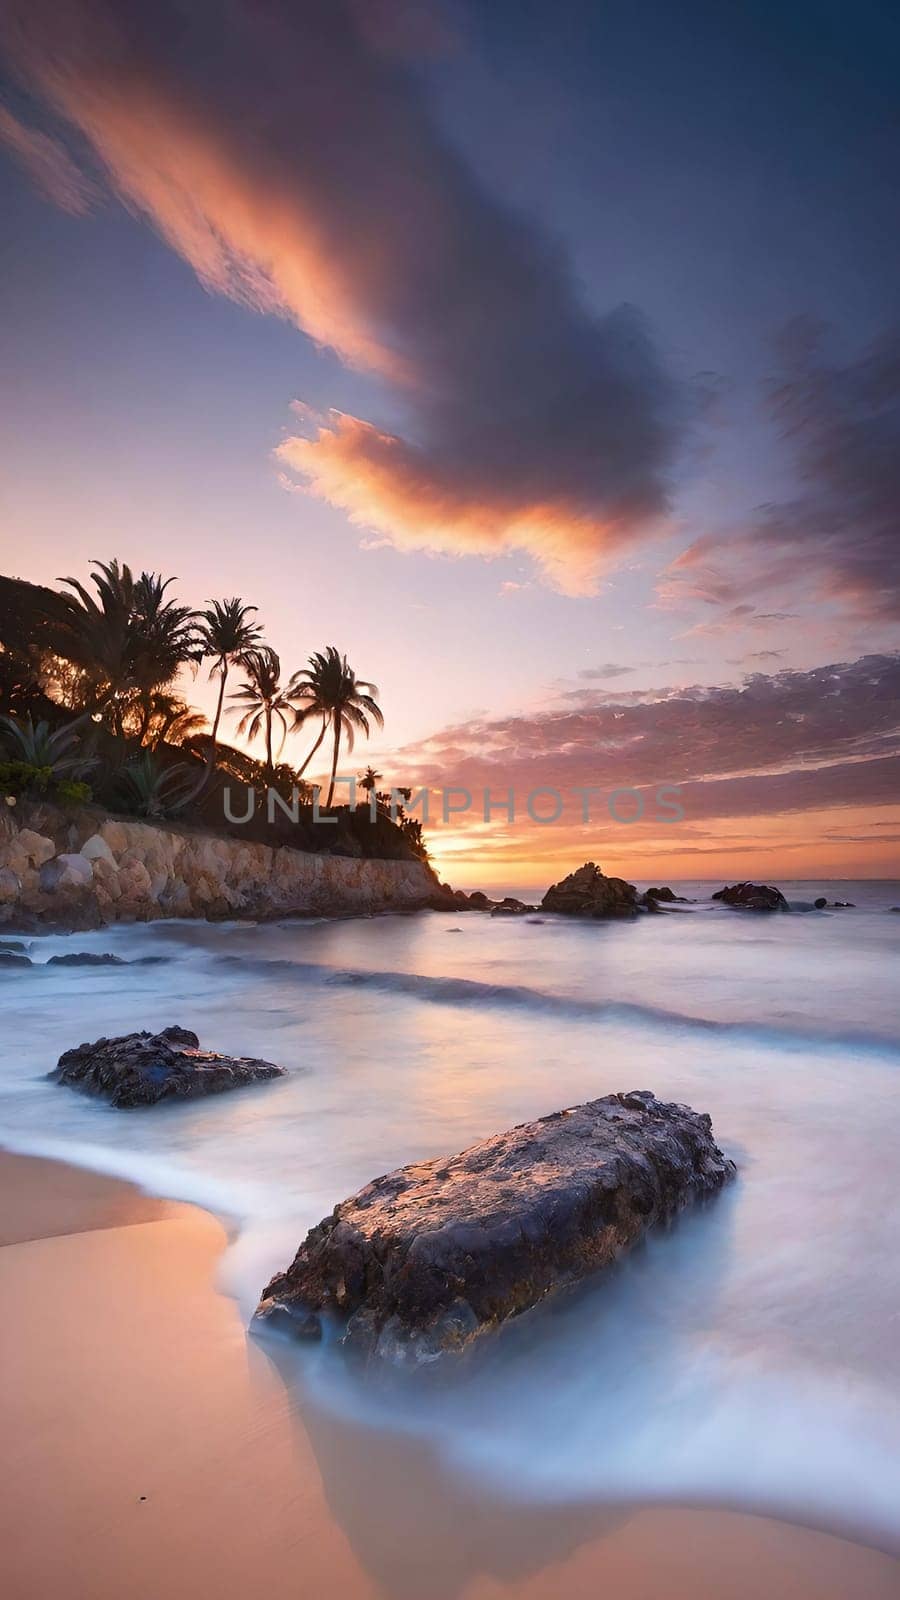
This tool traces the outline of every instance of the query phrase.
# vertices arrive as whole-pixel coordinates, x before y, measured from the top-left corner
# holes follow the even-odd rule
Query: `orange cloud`
[[[480,482],[467,483],[464,471],[454,472],[400,437],[384,433],[360,418],[333,413],[329,425],[320,427],[313,439],[292,435],[276,449],[276,458],[303,479],[313,493],[345,511],[354,523],[379,529],[399,548],[431,550],[438,553],[497,555],[517,549],[530,553],[553,586],[569,594],[590,593],[595,586],[600,548],[612,551],[631,531],[625,518],[604,524],[582,513],[577,505],[558,502],[536,503],[513,493],[487,496]]]
[[[290,320],[349,364],[374,370],[387,386],[393,411],[408,418],[401,435],[357,417],[333,416],[313,438],[291,437],[277,453],[308,487],[400,547],[490,555],[516,548],[528,551],[551,582],[571,592],[585,592],[622,546],[655,531],[667,510],[667,474],[682,429],[681,401],[637,312],[623,308],[598,317],[583,304],[562,250],[540,227],[493,197],[446,138],[403,47],[408,12],[390,7],[393,27],[374,26],[367,9],[346,0],[302,0],[290,7],[166,0],[152,10],[135,0],[9,0],[4,36],[17,66],[38,93],[88,140],[114,191],[152,223],[210,290]]]

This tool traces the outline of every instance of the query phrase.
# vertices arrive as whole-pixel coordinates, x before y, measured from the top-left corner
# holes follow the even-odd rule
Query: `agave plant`
[[[34,723],[30,715],[21,720],[8,716],[0,716],[0,737],[6,752],[12,760],[49,772],[53,780],[77,778],[96,765],[96,759],[79,751],[79,729],[71,724],[53,730],[45,720]]]
[[[194,771],[187,762],[164,767],[152,753],[145,751],[123,765],[119,775],[120,783],[132,807],[138,814],[148,817],[162,817],[177,811],[189,796],[193,785]]]

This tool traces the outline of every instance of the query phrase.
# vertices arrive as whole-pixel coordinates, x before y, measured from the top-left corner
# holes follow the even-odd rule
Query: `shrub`
[[[20,760],[0,761],[0,790],[5,794],[18,796],[30,793],[45,795],[51,786],[53,778],[53,769],[49,766],[38,766],[31,762]]]
[[[79,805],[88,804],[92,798],[92,789],[87,783],[73,779],[62,779],[55,784],[54,797],[63,805]]]

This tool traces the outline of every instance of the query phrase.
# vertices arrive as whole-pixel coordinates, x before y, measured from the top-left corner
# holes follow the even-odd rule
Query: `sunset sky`
[[[0,206],[2,210],[0,529],[3,571],[49,583],[111,556],[177,576],[185,600],[239,594],[256,606],[288,673],[332,641],[380,688],[387,727],[343,769],[375,763],[389,782],[468,787],[476,809],[429,834],[439,869],[460,884],[540,886],[589,857],[636,880],[896,876],[900,793],[900,295],[898,207],[900,12],[876,0],[762,3],[451,0],[223,0],[5,0],[0,9]],[[540,786],[565,792],[562,820],[539,826],[525,815],[525,795]],[[604,797],[623,786],[641,790],[644,820],[613,823]],[[520,816],[480,823],[482,792],[513,786]],[[684,821],[658,820],[657,785],[681,785]],[[184,692],[208,710],[214,694],[202,674]],[[587,825],[574,789],[597,786]]]

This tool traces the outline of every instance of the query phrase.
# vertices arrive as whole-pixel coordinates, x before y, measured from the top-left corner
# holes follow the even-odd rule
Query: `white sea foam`
[[[387,1398],[358,1384],[332,1348],[278,1356],[310,1404],[427,1435],[442,1458],[521,1495],[546,1499],[665,1499],[749,1507],[856,1534],[892,1549],[900,1546],[900,1388],[897,1148],[900,1125],[900,993],[893,981],[900,938],[898,886],[842,885],[821,891],[860,905],[833,915],[746,917],[723,910],[609,926],[444,915],[254,926],[177,923],[33,940],[35,962],[64,949],[107,949],[133,960],[165,953],[162,965],[0,970],[0,1140],[9,1147],[84,1164],[240,1219],[241,1231],[222,1263],[222,1283],[248,1317],[269,1274],[288,1261],[306,1228],[369,1177],[409,1160],[458,1149],[500,1127],[615,1089],[645,1087],[711,1112],[718,1139],[739,1162],[739,1180],[726,1195],[637,1252],[608,1279],[511,1327],[460,1384]],[[46,1080],[59,1052],[85,1038],[174,1022],[194,1028],[210,1046],[262,1055],[289,1068],[290,1077],[236,1095],[144,1113],[119,1113]],[[812,900],[820,886],[795,887],[792,898]]]

